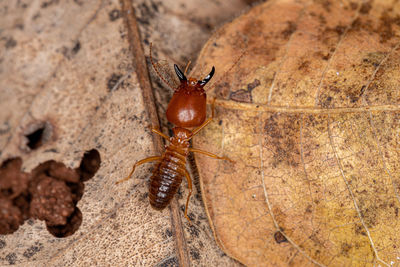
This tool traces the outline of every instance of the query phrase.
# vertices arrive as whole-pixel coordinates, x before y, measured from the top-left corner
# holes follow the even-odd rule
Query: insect
[[[158,165],[154,170],[150,179],[149,190],[149,198],[151,206],[157,210],[162,210],[169,204],[177,191],[184,177],[186,177],[188,184],[189,192],[187,197],[184,215],[189,222],[191,221],[187,215],[189,201],[192,193],[192,180],[186,168],[186,159],[190,152],[198,153],[206,155],[216,159],[220,159],[233,161],[226,157],[221,157],[206,151],[190,147],[190,139],[211,122],[214,116],[214,102],[212,109],[212,116],[206,120],[206,94],[204,87],[211,79],[215,72],[214,66],[210,72],[202,81],[191,77],[187,78],[184,72],[183,73],[176,64],[174,66],[175,72],[179,79],[180,84],[174,91],[173,97],[169,103],[166,113],[167,120],[176,126],[172,129],[174,135],[170,137],[153,128],[152,131],[170,142],[161,156],[154,156],[143,159],[134,164],[130,173],[127,177],[117,182],[118,183],[128,180],[132,175],[137,167],[147,162],[157,161]],[[152,59],[150,46],[150,60],[156,72],[165,83],[169,84],[160,74]],[[194,128],[194,130],[190,130],[186,128]]]

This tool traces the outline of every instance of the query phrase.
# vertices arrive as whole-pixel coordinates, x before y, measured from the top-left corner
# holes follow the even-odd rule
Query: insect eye
[[[176,64],[174,64],[174,68],[177,75],[181,82],[183,81],[187,81],[187,79],[183,72],[182,72]]]
[[[198,83],[200,86],[204,86],[210,81],[213,76],[215,72],[215,67],[213,66],[211,71],[203,80],[198,82]]]

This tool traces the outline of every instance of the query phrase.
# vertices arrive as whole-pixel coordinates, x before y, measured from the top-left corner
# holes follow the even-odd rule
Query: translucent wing
[[[169,62],[166,60],[160,60],[154,61],[154,58],[153,60],[153,71],[155,71],[156,75],[173,90],[175,90],[180,84],[179,80],[177,76],[174,71],[173,64]]]

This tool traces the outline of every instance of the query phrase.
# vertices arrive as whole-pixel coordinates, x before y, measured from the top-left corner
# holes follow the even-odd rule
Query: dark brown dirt
[[[83,194],[84,190],[84,186],[83,182],[88,180],[94,176],[100,166],[100,156],[97,150],[92,150],[85,153],[83,157],[79,168],[73,169],[66,167],[63,163],[52,160],[40,164],[29,173],[21,172],[22,162],[20,158],[9,159],[3,162],[0,168],[0,234],[10,234],[14,232],[29,218],[33,218],[45,221],[48,231],[57,237],[65,237],[74,233],[79,227],[82,221],[82,214],[76,206]]]

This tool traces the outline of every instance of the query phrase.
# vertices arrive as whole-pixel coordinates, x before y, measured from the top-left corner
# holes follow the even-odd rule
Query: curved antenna
[[[213,82],[212,86],[208,87],[211,88],[216,84],[222,80],[227,74],[228,73],[235,67],[245,54],[246,54],[247,50],[244,50],[234,63],[232,64],[230,68],[226,71],[224,73],[219,79]]]
[[[186,75],[187,73],[187,71],[191,63],[190,59],[185,68],[184,74]]]
[[[167,80],[163,78],[157,68],[155,63],[153,62],[152,53],[152,43],[150,43],[150,60],[153,67],[155,71],[161,80],[166,84],[173,90],[175,90]]]
[[[198,83],[200,86],[204,86],[210,81],[213,76],[215,72],[215,67],[213,66],[211,71],[202,81],[198,81]]]
[[[183,72],[182,72],[176,64],[174,64],[174,68],[176,73],[178,77],[181,82],[186,81],[187,81],[187,79]]]

